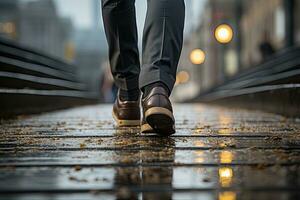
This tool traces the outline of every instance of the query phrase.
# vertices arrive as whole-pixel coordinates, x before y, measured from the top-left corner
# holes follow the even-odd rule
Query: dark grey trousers
[[[140,67],[136,21],[135,6],[135,0],[102,0],[102,9],[104,25],[109,48],[109,57],[112,73],[114,77],[116,85],[123,90],[131,90],[143,87],[152,83],[159,82],[163,82],[172,91],[176,78],[177,67],[182,47],[183,39],[183,33],[185,13],[185,7],[184,0],[147,0],[147,12],[145,25],[143,33],[142,67]]]

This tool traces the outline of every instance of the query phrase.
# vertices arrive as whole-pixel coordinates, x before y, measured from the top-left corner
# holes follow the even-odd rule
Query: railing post
[[[286,47],[290,47],[294,45],[294,19],[294,11],[295,1],[293,0],[284,0],[285,18],[286,18],[285,29],[285,45]]]

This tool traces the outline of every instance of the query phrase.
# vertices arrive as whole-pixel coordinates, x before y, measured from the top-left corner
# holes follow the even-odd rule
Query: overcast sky
[[[89,28],[92,24],[92,12],[91,14],[92,8],[92,2],[89,0],[54,0],[56,3],[60,14],[67,17],[71,17],[71,18],[73,22],[76,27],[85,28]]]

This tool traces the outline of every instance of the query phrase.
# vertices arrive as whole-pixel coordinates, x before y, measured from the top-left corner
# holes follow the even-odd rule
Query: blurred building
[[[77,29],[73,34],[75,45],[76,52],[76,56],[75,63],[79,66],[78,71],[79,77],[81,81],[86,83],[91,90],[100,93],[101,87],[101,79],[103,71],[105,60],[107,57],[105,56],[107,52],[106,42],[103,28],[101,27],[100,23],[102,19],[101,16],[101,10],[100,1],[96,0],[92,0],[92,8],[91,12],[93,13],[92,26],[88,28],[82,29]]]
[[[58,14],[54,2],[51,0],[44,0],[24,2],[13,0],[0,0],[0,36],[17,41],[19,43],[56,57],[63,59],[66,58],[66,49],[68,46],[70,39],[70,34],[72,30],[72,24],[69,19],[61,18]]]
[[[268,51],[266,50],[261,50],[263,45],[268,45],[274,49],[274,51],[281,49],[285,47],[286,31],[285,26],[286,20],[285,14],[284,1],[282,0],[260,1],[262,0],[254,0],[250,1],[244,1],[243,6],[243,15],[240,22],[241,29],[242,47],[242,67],[249,67],[263,61],[265,57],[261,51]]]
[[[33,47],[54,56],[61,58],[65,58],[65,48],[70,37],[70,34],[72,30],[72,25],[70,20],[64,19],[59,17],[54,3],[52,0],[42,0],[40,1],[35,1],[26,3],[22,5],[21,10],[19,28],[20,33],[18,39],[20,43]]]
[[[186,37],[182,54],[182,58],[179,64],[179,71],[187,71],[190,75],[188,83],[178,84],[174,92],[174,97],[179,100],[187,99],[197,95],[225,82],[232,77],[248,68],[254,67],[263,62],[278,51],[295,45],[300,44],[300,27],[299,25],[300,1],[294,0],[215,0],[211,1],[206,1],[205,7],[201,15],[198,20],[197,28]],[[228,24],[233,30],[234,36],[232,41],[227,44],[222,44],[217,41],[214,34],[216,27],[221,24]],[[205,63],[198,65],[192,64],[189,58],[191,51],[199,48],[205,52]],[[183,90],[188,92],[186,97],[182,97],[179,92]]]
[[[17,1],[7,0],[1,0],[0,3],[0,37],[2,37],[12,39],[16,39],[17,37],[17,31],[16,29],[18,24],[20,11],[18,2]]]
[[[91,90],[99,92],[101,87],[100,83],[100,79],[102,71],[103,55],[101,47],[102,47],[104,42],[101,38],[101,33],[99,30],[89,29],[82,30],[77,30],[74,35],[75,46],[76,52],[76,56],[75,63],[79,66],[78,70],[78,74],[81,81],[86,83]]]
[[[183,100],[191,98],[195,96],[205,88],[209,88],[224,81],[226,68],[223,67],[226,61],[221,57],[225,52],[224,46],[219,44],[213,36],[214,31],[218,24],[224,23],[229,24],[233,27],[236,27],[237,21],[237,4],[235,4],[236,0],[216,0],[212,1],[206,1],[206,3],[202,13],[198,20],[198,26],[185,40],[181,58],[179,65],[179,70],[187,71],[190,75],[190,78],[188,82],[177,86],[175,90],[174,95],[177,100]],[[205,55],[205,62],[200,65],[195,65],[190,61],[189,56],[193,49],[198,49],[198,48],[204,51]],[[236,43],[231,43],[226,49],[229,56],[237,52],[237,47]],[[230,69],[226,69],[232,73],[237,67],[237,55],[232,57],[227,61],[233,63]],[[185,97],[180,96],[179,94],[181,90],[189,91]]]

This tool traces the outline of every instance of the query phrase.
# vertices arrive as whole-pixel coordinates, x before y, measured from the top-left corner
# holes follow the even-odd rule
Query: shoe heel
[[[159,134],[162,135],[167,136],[175,133],[175,121],[172,112],[165,108],[158,107],[154,107],[149,109],[148,109],[145,114],[145,119],[150,126]]]

